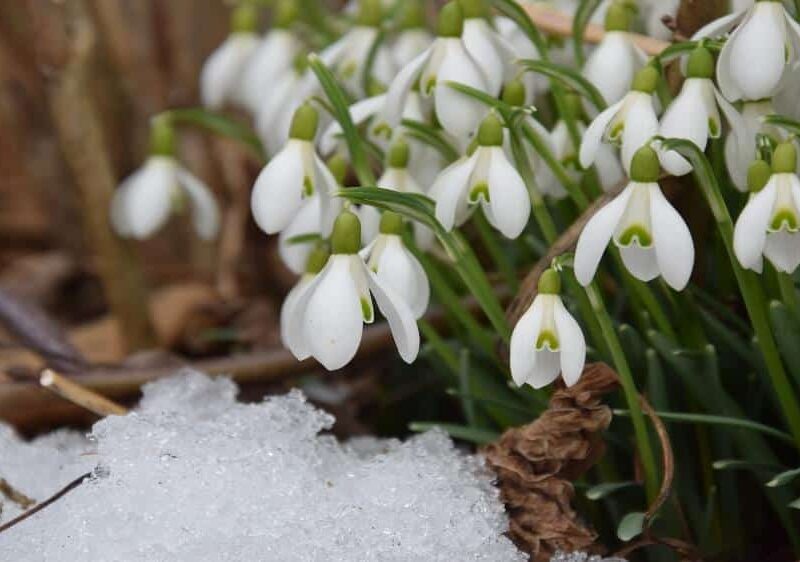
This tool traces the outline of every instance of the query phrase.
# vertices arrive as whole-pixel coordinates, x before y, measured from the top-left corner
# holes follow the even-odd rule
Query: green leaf
[[[602,111],[606,109],[607,105],[602,95],[599,90],[574,69],[554,63],[540,60],[536,60],[524,59],[519,62],[526,69],[541,74],[557,81],[574,90],[593,104],[598,111]]]
[[[617,529],[617,535],[620,540],[624,542],[627,542],[640,535],[643,531],[646,518],[646,514],[641,512],[632,512],[627,514],[626,514],[620,522]]]
[[[496,432],[474,428],[453,424],[445,424],[434,422],[414,422],[409,425],[409,429],[414,432],[425,432],[435,428],[439,428],[449,434],[452,438],[472,442],[480,445],[484,445],[495,441],[499,438],[500,434]]]
[[[581,0],[580,4],[573,19],[572,36],[573,49],[578,68],[582,68],[585,62],[584,47],[584,36],[585,30],[592,17],[603,0]]]
[[[241,142],[253,149],[262,161],[267,161],[266,152],[259,138],[251,128],[246,125],[221,114],[201,108],[186,108],[169,110],[159,115],[168,118],[172,123],[193,125],[202,128],[215,134],[231,138]]]
[[[795,469],[783,472],[777,475],[771,480],[765,484],[769,487],[779,487],[784,486],[792,482],[797,478],[800,477],[800,468]]]
[[[763,118],[763,123],[768,124],[775,125],[784,129],[793,135],[800,136],[800,122],[781,115],[768,115]]]
[[[368,162],[366,151],[360,135],[350,115],[348,98],[345,92],[336,79],[333,74],[316,54],[308,56],[309,66],[318,78],[321,86],[332,106],[334,111],[333,117],[337,120],[341,127],[350,155],[351,163],[360,183],[364,185],[375,185],[376,181],[375,176]]]
[[[516,111],[519,111],[519,108],[514,107],[497,98],[477,89],[461,83],[452,81],[448,81],[444,83],[452,89],[472,98],[488,106],[496,109],[505,117]]]
[[[301,234],[290,237],[286,241],[288,245],[293,245],[313,243],[321,240],[321,235],[318,233],[304,233],[306,234]]]
[[[403,119],[401,123],[406,130],[406,135],[414,138],[428,145],[437,150],[448,163],[452,163],[460,157],[459,153],[442,134],[441,130],[424,123],[418,121],[407,119]]]
[[[374,187],[348,188],[337,195],[357,204],[370,205],[383,210],[390,210],[429,227],[437,236],[448,254],[453,260],[453,266],[479,304],[496,331],[507,344],[510,339],[511,331],[506,320],[504,310],[495,293],[493,288],[470,246],[457,231],[447,232],[435,217],[435,204],[429,197],[420,194],[404,193]]]
[[[460,389],[463,394],[462,399],[462,405],[468,425],[472,428],[476,428],[476,413],[474,401],[470,397],[471,392],[470,379],[470,356],[469,349],[463,348],[459,356],[459,367],[458,372]]]
[[[800,510],[800,497],[788,504],[788,507],[792,509]]]
[[[628,482],[610,483],[605,483],[594,486],[590,488],[585,492],[585,496],[590,500],[595,501],[603,499],[615,493],[619,490],[636,487],[640,487],[639,483],[632,481],[626,481]]]
[[[757,472],[774,471],[781,468],[775,464],[754,462],[736,459],[722,459],[712,463],[713,468],[720,471],[731,470],[745,470]]]
[[[386,32],[382,29],[376,36],[371,45],[363,68],[361,79],[361,85],[364,92],[366,93],[370,92],[370,89],[372,77],[372,70],[380,48],[386,39]]]
[[[769,314],[778,348],[787,365],[788,369],[792,375],[796,383],[800,386],[800,346],[797,345],[800,340],[800,326],[789,308],[781,302],[777,301],[772,301],[769,306]]]
[[[541,56],[546,57],[548,52],[547,42],[520,3],[515,0],[490,0],[496,10],[515,22],[534,45]]]

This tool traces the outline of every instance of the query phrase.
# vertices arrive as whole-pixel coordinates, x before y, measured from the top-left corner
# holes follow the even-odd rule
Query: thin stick
[[[36,501],[14,488],[9,482],[2,478],[0,478],[0,493],[13,502],[17,504],[24,509],[27,509],[36,503]]]
[[[91,476],[91,473],[87,473],[82,475],[68,484],[58,492],[46,500],[8,522],[0,526],[0,534],[35,514],[56,501],[80,485],[87,477]]]
[[[524,8],[538,28],[546,33],[563,37],[571,37],[573,21],[571,16],[544,5],[523,3]],[[640,34],[630,33],[634,41],[644,52],[651,56],[659,54],[670,45],[670,43]],[[605,31],[602,26],[595,24],[588,24],[585,29],[584,40],[589,43],[599,44],[605,35]]]
[[[119,415],[125,415],[128,410],[122,406],[64,377],[49,369],[45,369],[40,376],[40,384],[63,398],[88,410],[100,416]]]

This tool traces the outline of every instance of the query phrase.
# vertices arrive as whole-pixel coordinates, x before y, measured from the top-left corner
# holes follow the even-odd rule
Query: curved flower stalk
[[[344,86],[352,95],[361,97],[367,94],[363,88],[363,74],[370,52],[380,32],[380,26],[383,19],[383,9],[381,0],[360,0],[359,11],[355,26],[346,32],[342,37],[318,54],[323,63],[333,70]],[[383,44],[376,49],[372,78],[380,85],[388,85],[395,73],[393,61],[387,46]]]
[[[268,234],[273,234],[286,229],[300,210],[304,201],[314,196],[320,197],[321,231],[325,236],[329,233],[341,202],[331,196],[338,188],[336,181],[330,171],[315,152],[313,142],[318,126],[318,112],[307,102],[296,111],[291,128],[290,139],[283,149],[263,169],[256,180],[251,199],[252,212],[257,225]]]
[[[782,143],[776,150],[773,156],[772,170],[762,159],[754,162],[750,169],[749,180],[752,196],[736,222],[734,233],[734,251],[742,267],[762,273],[764,256],[781,272],[792,274],[800,264],[800,179],[796,176],[797,152],[793,143]]]
[[[376,239],[360,253],[369,268],[385,286],[391,288],[409,307],[415,319],[421,318],[427,310],[430,298],[430,286],[426,273],[417,259],[405,246],[402,239],[404,224],[401,215],[386,210],[380,218],[380,232]]]
[[[404,0],[399,28],[396,38],[391,43],[391,55],[396,69],[402,68],[430,47],[435,38],[425,26],[425,12],[423,2],[419,0]]]
[[[579,156],[582,167],[589,168],[597,158],[601,142],[607,142],[621,145],[621,157],[624,168],[630,174],[631,162],[635,153],[651,139],[658,131],[658,120],[654,106],[654,94],[660,74],[654,67],[649,66],[639,71],[632,86],[632,90],[619,102],[611,106],[598,115],[589,126],[582,140]]]
[[[336,219],[332,237],[332,254],[320,272],[296,297],[291,313],[287,315],[285,331],[287,346],[299,360],[314,356],[327,370],[335,370],[343,367],[353,359],[359,347],[363,332],[363,324],[374,322],[373,298],[388,322],[400,355],[407,363],[413,362],[418,354],[420,341],[418,328],[413,314],[407,303],[372,271],[358,254],[360,246],[360,224],[357,216],[346,210]]]
[[[651,148],[645,145],[636,154],[632,167],[631,182],[621,194],[595,214],[582,231],[576,247],[574,268],[577,280],[586,287],[591,283],[606,247],[612,239],[620,250],[623,263],[633,276],[645,282],[653,280],[660,275],[674,290],[682,290],[688,283],[693,268],[695,251],[689,228],[681,217],[665,198],[658,184],[659,170],[658,154]]]
[[[520,54],[496,31],[491,26],[488,19],[489,13],[485,0],[458,0],[464,16],[462,40],[467,51],[478,64],[486,79],[486,84],[489,94],[494,95],[499,94],[505,81],[513,71],[513,65],[516,59],[520,58]]]
[[[607,104],[611,105],[621,101],[631,87],[637,73],[647,62],[646,54],[633,42],[630,32],[632,9],[623,2],[617,1],[610,6],[606,15],[605,25],[606,33],[602,41],[589,57],[583,71],[584,75],[601,93]]]
[[[478,133],[477,148],[471,156],[462,158],[444,170],[431,188],[430,195],[436,202],[436,218],[447,231],[466,221],[475,209],[476,205],[480,204],[490,224],[508,238],[513,239],[519,236],[527,224],[531,210],[530,200],[524,181],[508,159],[503,149],[504,131],[501,123],[493,113],[482,122]]]
[[[489,94],[486,77],[476,61],[467,50],[462,39],[464,27],[463,13],[458,3],[452,0],[443,7],[439,15],[438,36],[431,46],[402,69],[392,82],[387,93],[384,115],[386,122],[393,128],[400,124],[409,94],[417,87],[423,96],[433,96],[436,115],[445,130],[460,139],[465,139],[474,132],[486,112],[486,108],[481,102],[454,90],[446,83],[451,81],[461,83]]]
[[[257,16],[254,6],[248,3],[241,3],[234,11],[231,18],[231,33],[227,38],[209,57],[204,64],[200,78],[200,90],[202,102],[206,107],[216,110],[222,108],[227,102],[247,107],[247,100],[242,85],[245,69],[259,45],[259,38],[256,32]]]
[[[744,121],[736,109],[724,99],[713,83],[714,59],[710,52],[704,47],[699,47],[691,53],[687,66],[686,79],[679,95],[667,109],[662,119],[659,134],[666,138],[683,138],[691,141],[703,151],[707,148],[709,138],[719,138],[722,130],[720,114],[720,110],[731,125],[732,134],[731,139],[738,151],[747,151],[745,141],[738,136],[745,126]],[[688,161],[674,151],[661,153],[661,163],[665,170],[676,177],[691,173],[692,167]]]
[[[560,276],[554,269],[547,269],[539,279],[538,293],[531,306],[519,320],[513,331],[510,346],[510,367],[513,380],[519,387],[528,384],[536,389],[549,385],[561,374],[566,385],[571,386],[577,383],[583,371],[586,355],[586,345],[583,333],[578,323],[566,309],[560,296]]]
[[[148,238],[165,225],[171,214],[182,210],[188,200],[191,210],[193,224],[198,236],[207,241],[215,238],[220,228],[220,213],[216,202],[209,188],[200,180],[183,167],[175,158],[175,146],[174,131],[169,123],[156,118],[153,125],[150,156],[140,168],[123,181],[115,193],[111,205],[111,224],[120,236],[141,239]]]
[[[296,59],[303,51],[304,45],[291,29],[299,17],[298,3],[294,0],[281,0],[277,5],[273,20],[273,26],[261,40],[257,48],[249,59],[243,71],[241,89],[242,99],[253,115],[258,115],[264,103],[265,95],[291,73]]]
[[[716,37],[731,31],[735,27],[723,48],[717,63],[717,78],[721,92],[731,103],[741,99],[758,100],[774,96],[781,87],[787,66],[795,62],[800,54],[800,27],[788,12],[780,0],[760,0],[747,9],[719,19],[707,25],[695,34],[695,38]]]
[[[404,193],[410,193],[425,194],[424,190],[418,184],[408,169],[410,158],[410,145],[401,137],[392,147],[388,155],[386,169],[377,183],[378,187]],[[358,213],[362,223],[362,240],[365,245],[371,244],[379,234],[379,227],[381,220],[381,213],[375,207],[363,206]],[[435,241],[435,234],[428,227],[415,222],[412,226],[416,246],[422,250],[428,250],[432,248]]]

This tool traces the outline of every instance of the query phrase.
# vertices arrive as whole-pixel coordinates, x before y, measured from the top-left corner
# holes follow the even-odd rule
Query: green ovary
[[[543,330],[540,334],[536,342],[536,350],[539,351],[543,350],[546,346],[550,351],[557,351],[559,348],[559,342],[556,334],[551,331],[547,330]]]
[[[784,230],[791,232],[798,232],[800,224],[797,215],[792,209],[780,209],[774,214],[770,223],[769,230],[772,232],[778,232]]]
[[[708,121],[710,136],[714,138],[718,137],[720,133],[720,129],[719,125],[715,119],[709,118]]]
[[[617,239],[620,246],[627,247],[632,245],[635,243],[644,248],[651,247],[653,242],[651,233],[642,225],[635,224],[627,227]]]
[[[363,320],[367,323],[371,323],[374,319],[374,313],[371,301],[369,298],[362,297],[360,300],[361,307]]]

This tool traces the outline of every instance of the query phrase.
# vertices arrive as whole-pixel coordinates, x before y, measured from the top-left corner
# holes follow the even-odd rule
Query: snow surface
[[[231,380],[189,372],[145,386],[139,409],[128,415],[100,420],[87,438],[63,430],[25,444],[8,427],[0,427],[0,476],[39,502],[89,470],[94,475],[66,496],[0,536],[0,560],[48,562],[294,561],[520,561],[527,560],[502,533],[508,528],[503,506],[480,458],[459,453],[445,434],[435,430],[406,441],[359,439],[343,444],[323,432],[333,426],[333,417],[309,405],[299,390],[252,405],[236,402],[237,387]],[[20,511],[5,500],[2,518],[8,520]]]

